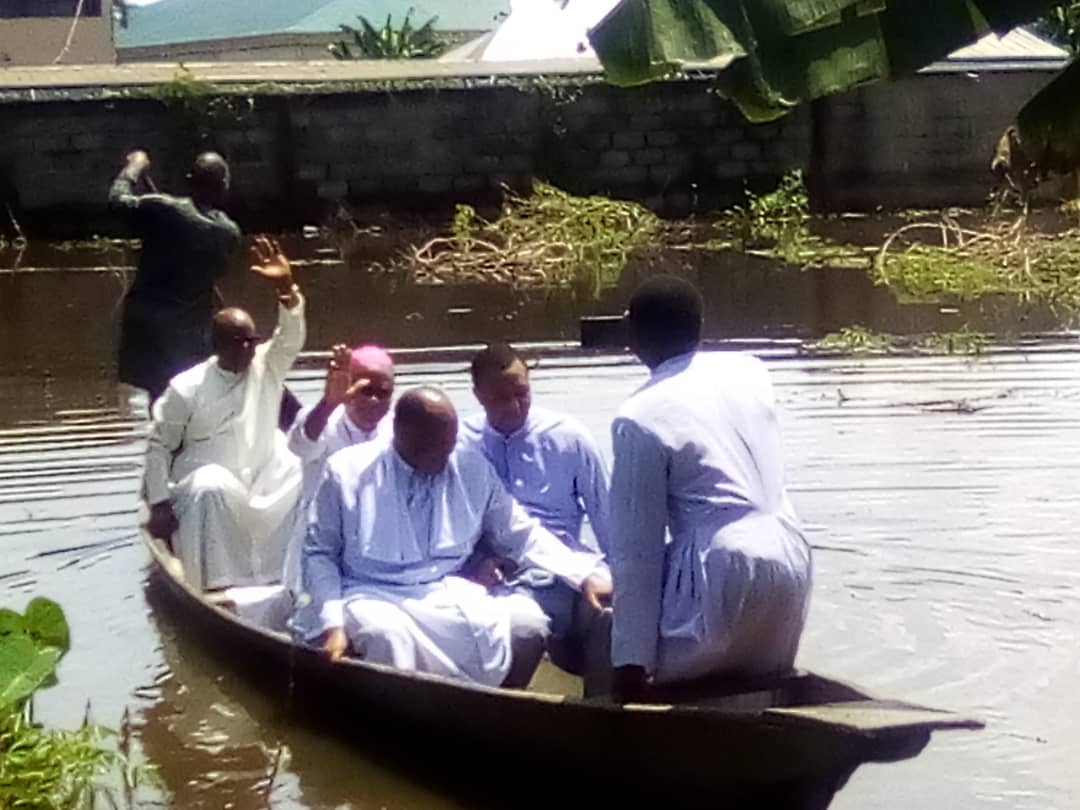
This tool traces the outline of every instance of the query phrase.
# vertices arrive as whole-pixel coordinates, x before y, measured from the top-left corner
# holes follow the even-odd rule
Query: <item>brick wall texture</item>
[[[708,210],[740,200],[745,186],[765,188],[791,168],[805,170],[816,202],[824,208],[857,210],[979,203],[990,188],[988,164],[995,142],[1027,98],[1052,77],[1041,70],[975,74],[937,73],[865,88],[797,108],[778,122],[750,125],[704,81],[684,80],[625,90],[598,83],[552,90],[506,87],[265,95],[237,101],[235,114],[217,118],[204,139],[198,142],[173,111],[149,98],[83,101],[11,102],[0,105],[0,199],[29,220],[62,221],[74,230],[104,218],[106,186],[128,148],[147,148],[154,162],[153,177],[162,188],[180,188],[184,167],[199,147],[218,148],[232,161],[234,173],[233,207],[243,223],[299,224],[316,221],[341,201],[409,210],[496,199],[502,184],[522,188],[537,176],[575,193],[595,193],[640,200],[660,211],[675,214]]]

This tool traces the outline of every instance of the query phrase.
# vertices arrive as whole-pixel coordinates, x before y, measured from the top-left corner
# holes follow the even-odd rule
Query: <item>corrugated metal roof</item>
[[[418,26],[432,17],[438,17],[436,28],[449,31],[483,31],[495,28],[499,14],[509,12],[511,0],[161,0],[131,10],[127,29],[117,30],[117,45],[122,48],[285,33],[309,33],[338,32],[340,24],[355,24],[357,15],[364,15],[374,24],[379,24],[391,14],[395,23],[400,23],[409,9],[414,8],[412,19]]]
[[[949,60],[990,60],[1061,59],[1068,58],[1069,54],[1066,50],[1044,39],[1024,28],[1017,28],[1002,36],[992,33],[971,45],[958,50],[949,56]]]

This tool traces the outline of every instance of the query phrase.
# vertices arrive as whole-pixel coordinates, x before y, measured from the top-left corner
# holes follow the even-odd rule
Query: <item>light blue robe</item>
[[[456,576],[483,534],[506,557],[545,569],[576,589],[592,573],[605,570],[598,555],[573,551],[558,541],[512,499],[483,455],[459,447],[441,474],[423,477],[410,468],[393,449],[360,445],[334,454],[313,504],[302,556],[303,585],[320,617],[322,629],[344,627],[363,657],[376,662],[495,685],[503,681],[510,665],[510,606],[481,587]]]
[[[461,445],[481,452],[492,464],[503,484],[528,513],[571,548],[589,551],[606,550],[608,543],[608,504],[609,476],[607,467],[586,428],[575,419],[532,406],[524,426],[507,437],[492,428],[483,413],[472,415],[463,422],[459,441]],[[582,532],[583,519],[587,514],[595,539]]]
[[[715,673],[751,675],[791,668],[805,620],[811,581],[811,553],[785,488],[780,437],[770,381],[764,364],[750,355],[727,353],[692,353],[670,359],[655,369],[650,380],[623,405],[612,427],[614,458],[611,498],[612,522],[610,563],[614,580],[612,665],[641,665],[659,681],[680,680]]]

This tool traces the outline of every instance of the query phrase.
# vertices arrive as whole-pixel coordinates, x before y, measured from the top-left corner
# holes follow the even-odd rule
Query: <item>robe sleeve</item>
[[[575,589],[579,589],[586,578],[594,574],[607,575],[607,569],[599,554],[573,550],[564,544],[527,513],[507,491],[491,469],[491,492],[483,522],[484,532],[498,552],[504,554],[517,562],[540,568],[553,574]]]
[[[319,625],[311,635],[318,635],[326,630],[344,626],[344,606],[341,569],[344,549],[343,517],[340,480],[329,470],[317,492],[310,511],[303,545],[301,563],[303,591],[310,596],[314,609],[321,620]]]
[[[308,419],[316,406],[312,405],[305,408],[299,412],[289,432],[288,441],[289,450],[302,461],[311,461],[322,457],[326,450],[326,435],[329,428],[329,423],[315,440],[311,439],[307,436],[305,428]]]
[[[609,547],[609,496],[610,480],[608,468],[590,436],[584,431],[579,441],[578,453],[580,458],[575,484],[576,492],[582,503],[601,553],[607,555]]]
[[[614,581],[612,648],[612,663],[615,667],[633,665],[644,667],[649,674],[655,672],[658,651],[665,559],[665,531],[667,524],[668,462],[666,449],[658,438],[631,420],[619,418],[612,425],[614,464],[610,500],[612,518],[609,559]]]
[[[186,427],[191,415],[190,402],[171,384],[154,404],[152,409],[153,421],[149,432],[144,479],[145,496],[149,504],[153,505],[170,499],[169,479],[173,456],[182,444]]]
[[[142,229],[148,226],[159,213],[175,206],[174,199],[162,194],[137,194],[135,189],[140,177],[139,173],[129,167],[125,167],[115,178],[110,188],[108,199],[110,209],[126,215],[137,228]]]
[[[277,326],[266,348],[266,364],[271,373],[283,380],[303,347],[306,336],[305,309],[305,299],[298,293],[299,302],[291,309],[279,304]]]

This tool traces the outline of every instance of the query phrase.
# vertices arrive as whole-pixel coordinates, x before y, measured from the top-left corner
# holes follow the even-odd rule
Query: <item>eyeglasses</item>
[[[229,341],[234,344],[243,348],[247,349],[259,343],[262,340],[258,334],[246,335],[239,334],[229,335]]]

